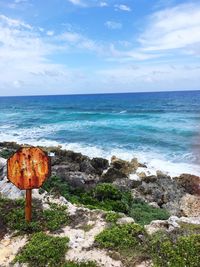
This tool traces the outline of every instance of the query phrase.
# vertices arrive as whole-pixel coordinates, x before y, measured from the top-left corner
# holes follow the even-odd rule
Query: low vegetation
[[[33,203],[32,216],[32,220],[29,224],[25,220],[25,210],[24,212],[25,201],[22,199],[17,200],[13,200],[2,198],[0,198],[0,222],[8,229],[12,230],[16,230],[18,234],[30,233],[37,232],[44,230],[54,231],[59,229],[68,223],[68,215],[66,209],[66,207],[53,204],[50,205],[50,209],[42,210],[42,204],[38,201],[34,200]]]
[[[98,235],[96,236],[95,240],[97,246],[101,248],[108,249],[110,256],[115,259],[123,262],[124,266],[131,267],[135,266],[136,263],[150,258],[148,254],[148,238],[147,234],[144,229],[141,225],[130,223],[132,224],[113,225],[104,230]]]
[[[132,248],[140,246],[143,242],[143,238],[142,238],[145,234],[144,228],[141,226],[137,224],[125,224],[121,225],[116,225],[106,229],[103,231],[98,235],[97,235],[95,239],[99,246],[105,248],[114,249],[123,248],[121,249],[128,248]]]
[[[124,265],[130,267],[135,266],[135,264],[144,260],[151,260],[154,267],[183,267],[187,266],[194,267],[198,267],[200,260],[200,227],[198,226],[185,223],[180,224],[181,227],[170,232],[163,231],[159,231],[150,236],[146,233],[144,228],[140,225],[131,223],[131,224],[118,225],[114,224],[111,225],[96,236],[95,240],[98,247],[108,249],[110,255],[114,258],[122,261]]]
[[[157,232],[159,233],[154,234],[150,241],[151,253],[152,259],[155,267],[183,267],[187,266],[194,267],[198,267],[200,262],[200,234],[195,234],[187,236],[178,236],[175,240],[168,234],[161,232]]]
[[[167,220],[170,216],[170,215],[165,209],[157,208],[153,207],[149,205],[143,201],[139,200],[135,199],[137,200],[133,200],[129,213],[130,216],[134,218],[135,222],[140,224],[142,225],[146,225],[150,223],[151,221],[156,220]]]
[[[116,223],[118,219],[122,217],[120,214],[112,212],[108,212],[105,217],[106,222],[111,223]]]
[[[13,154],[13,153],[14,152],[9,149],[3,148],[5,149],[0,150],[0,157],[7,159]]]
[[[14,263],[18,262],[19,263],[26,263],[31,267],[41,267],[48,266],[53,267],[57,266],[58,267],[63,265],[65,260],[65,254],[68,248],[68,244],[69,240],[67,237],[55,237],[47,235],[44,233],[40,232],[33,234],[33,235],[30,240],[23,248],[19,254],[15,257],[14,262]]]
[[[133,199],[130,191],[125,191],[112,184],[108,183],[103,183],[99,184],[93,189],[87,192],[82,191],[72,190],[69,186],[66,181],[62,181],[58,176],[52,176],[47,180],[43,186],[43,189],[56,195],[61,195],[67,198],[70,202],[84,205],[91,209],[103,209],[101,210],[120,212],[127,214],[129,216],[133,217],[136,222],[142,225],[149,224],[152,220],[163,219],[169,219],[169,214],[165,209],[155,208],[150,206],[146,203],[142,201],[137,199]],[[116,216],[114,215],[108,215],[108,222],[109,220],[109,216]]]

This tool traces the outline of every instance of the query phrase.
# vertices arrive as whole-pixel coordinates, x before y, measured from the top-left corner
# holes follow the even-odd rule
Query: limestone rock
[[[157,176],[153,175],[148,176],[144,175],[146,176],[141,177],[142,181],[146,182],[147,183],[153,183],[157,180]]]
[[[200,177],[193,175],[187,174],[183,174],[178,177],[175,178],[178,184],[184,188],[187,193],[191,194],[195,194],[200,195]]]
[[[123,218],[119,218],[117,221],[117,224],[123,225],[122,224],[134,223],[135,222],[133,218],[131,217],[121,217]]]
[[[126,174],[125,174],[121,171],[115,168],[111,167],[104,173],[103,172],[102,178],[103,182],[111,182],[111,183],[115,181],[117,179],[119,179],[128,178]]]
[[[81,188],[86,190],[92,188],[97,184],[99,180],[99,176],[88,174],[78,171],[73,172],[61,167],[62,168],[58,168],[56,174],[63,180],[67,181],[70,186],[75,189],[77,188]]]
[[[180,202],[180,208],[182,212],[183,216],[192,217],[196,217],[200,216],[200,196],[196,196],[188,194],[184,195],[186,196],[183,196]]]
[[[132,173],[137,169],[138,164],[137,159],[133,159],[131,162],[120,159],[114,156],[111,159],[111,167],[112,167],[122,172],[123,173],[127,176]]]
[[[168,227],[168,221],[164,220],[154,220],[156,221],[152,221],[149,225],[145,225],[145,228],[148,234],[150,234],[150,235],[158,231],[164,229],[162,230],[166,230]]]

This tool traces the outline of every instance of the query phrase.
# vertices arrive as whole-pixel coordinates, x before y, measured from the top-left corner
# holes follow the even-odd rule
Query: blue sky
[[[0,95],[23,95],[56,94],[101,93],[120,92],[157,91],[175,90],[200,90],[200,1],[174,0],[50,0],[46,1],[36,0],[0,0]]]

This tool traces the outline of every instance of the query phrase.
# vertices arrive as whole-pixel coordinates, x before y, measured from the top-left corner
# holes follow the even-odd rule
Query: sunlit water
[[[169,172],[173,175],[184,172],[188,172],[196,174],[200,174],[198,163],[200,163],[200,140],[199,136],[200,122],[200,91],[194,92],[143,93],[129,94],[80,95],[74,96],[48,96],[26,97],[4,97],[0,98],[0,141],[16,141],[22,143],[26,143],[48,145],[54,145],[61,144],[65,148],[84,153],[90,156],[101,156],[109,158],[113,155],[126,159],[137,157],[142,161],[147,162],[150,168],[165,170]]]

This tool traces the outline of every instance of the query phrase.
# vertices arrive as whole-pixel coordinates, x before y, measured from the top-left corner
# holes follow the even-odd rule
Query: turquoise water
[[[114,154],[123,158],[129,159],[135,156],[143,161],[147,162],[153,167],[158,168],[188,171],[195,173],[199,171],[198,164],[200,161],[199,151],[200,147],[199,130],[200,122],[200,91],[191,92],[174,92],[152,93],[112,94],[92,95],[54,96],[14,97],[0,97],[0,141],[16,141],[22,143],[53,145],[61,144],[63,147],[84,153],[90,156],[103,156],[109,158]]]

